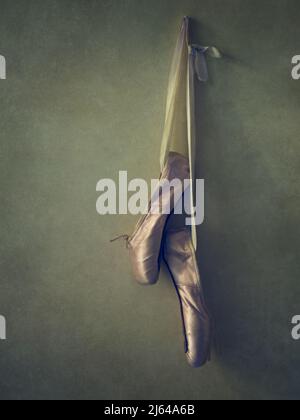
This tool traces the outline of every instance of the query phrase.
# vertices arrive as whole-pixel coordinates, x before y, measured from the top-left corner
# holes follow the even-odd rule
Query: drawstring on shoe
[[[119,240],[123,240],[122,239],[126,241],[126,246],[128,249],[129,245],[130,237],[129,235],[123,235],[119,236],[111,240],[110,242],[113,243]]]

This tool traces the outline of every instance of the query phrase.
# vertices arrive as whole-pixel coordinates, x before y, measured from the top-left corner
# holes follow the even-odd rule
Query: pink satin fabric
[[[190,229],[184,228],[179,230],[166,232],[165,238],[164,257],[173,279],[178,295],[181,307],[185,338],[186,350],[186,354],[189,364],[195,368],[200,367],[207,363],[210,359],[211,331],[211,325],[209,313],[206,307],[196,258],[191,236]]]
[[[135,231],[128,241],[128,247],[134,276],[137,282],[143,285],[152,285],[156,283],[158,279],[161,259],[161,246],[164,229],[167,221],[176,204],[174,199],[177,195],[176,188],[171,190],[171,194],[164,194],[159,190],[154,199],[162,203],[162,208],[170,208],[169,214],[153,214],[150,210],[152,205],[158,204],[152,201],[149,206],[149,213],[139,221]],[[164,169],[161,175],[161,181],[166,180],[170,182],[175,179],[181,180],[180,187],[183,193],[183,181],[190,178],[188,160],[183,156],[177,153],[171,152],[168,158]]]

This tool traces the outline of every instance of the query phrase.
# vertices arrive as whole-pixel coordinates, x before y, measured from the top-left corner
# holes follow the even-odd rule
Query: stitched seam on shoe
[[[181,319],[182,319],[183,332],[185,341],[185,353],[188,354],[189,352],[189,345],[187,333],[186,324],[184,315],[183,310],[183,306],[182,299],[179,292],[176,282],[175,278],[169,265],[166,258],[163,255],[163,259],[166,265],[172,279],[178,298],[180,306]]]
[[[197,283],[198,287],[202,290],[202,284],[200,279],[200,275],[198,265],[196,258],[195,251],[193,247],[191,239],[189,239],[189,241],[188,245],[190,250],[192,254],[193,263],[194,263],[196,273],[197,277]]]

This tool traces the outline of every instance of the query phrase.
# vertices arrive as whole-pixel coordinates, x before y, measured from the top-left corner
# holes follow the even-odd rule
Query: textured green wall
[[[13,1],[0,0],[0,54],[6,55],[8,79],[0,82],[1,113],[0,118],[1,147],[0,188],[1,200],[0,313],[7,318],[8,340],[0,343],[0,398],[203,399],[235,399],[298,398],[300,385],[300,344],[290,339],[290,317],[300,312],[299,251],[299,117],[300,83],[291,80],[291,57],[300,53],[300,1],[295,0],[77,0]],[[198,175],[206,179],[206,222],[199,230],[199,261],[211,310],[215,318],[218,343],[213,363],[201,370],[190,370],[185,360],[177,299],[168,276],[163,275],[160,284],[152,288],[143,288],[133,283],[126,251],[122,243],[110,244],[109,240],[118,233],[131,232],[135,222],[133,216],[98,216],[95,210],[97,181],[103,177],[117,178],[118,170],[128,170],[130,178],[142,176],[149,180],[158,175],[158,158],[163,125],[166,89],[170,62],[182,15],[194,16],[194,41],[216,45],[228,55],[227,59],[209,61],[211,81],[200,89]]]

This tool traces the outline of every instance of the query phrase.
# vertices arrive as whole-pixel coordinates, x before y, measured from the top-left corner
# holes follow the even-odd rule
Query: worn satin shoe
[[[179,298],[183,322],[185,341],[185,349],[187,358],[190,365],[195,368],[201,367],[210,360],[211,338],[211,323],[209,313],[205,304],[203,290],[201,283],[195,252],[192,242],[190,230],[187,227],[179,230],[166,231],[165,237],[164,258],[173,280]]]
[[[168,157],[164,170],[162,172],[159,185],[150,202],[148,212],[138,223],[132,236],[127,238],[128,247],[134,276],[137,282],[143,285],[153,285],[158,281],[162,251],[162,239],[166,223],[169,217],[177,203],[182,197],[186,185],[185,180],[189,180],[190,176],[188,159],[177,153],[171,152]],[[173,188],[164,189],[160,187],[166,182],[176,181]]]

